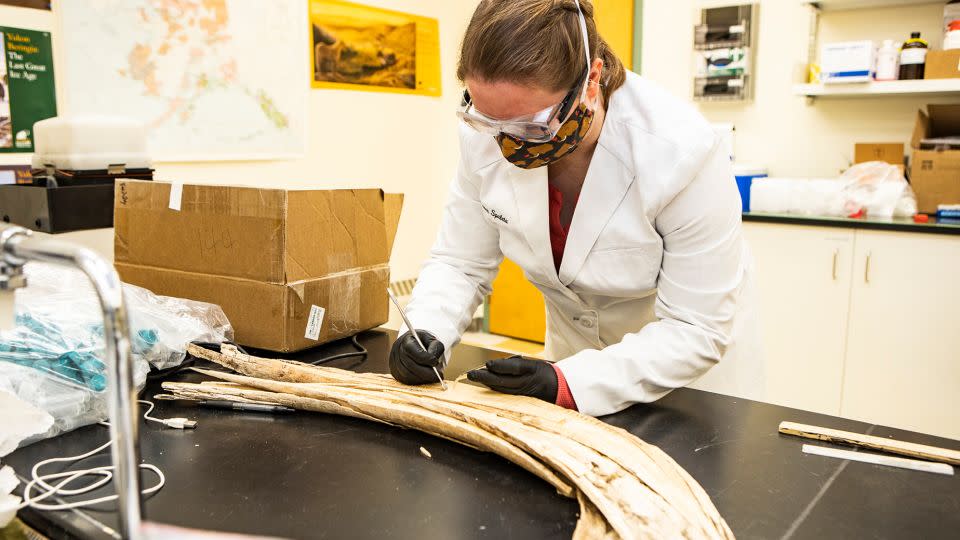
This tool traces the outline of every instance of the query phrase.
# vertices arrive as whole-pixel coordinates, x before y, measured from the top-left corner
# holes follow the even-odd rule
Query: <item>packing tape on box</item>
[[[324,276],[321,280],[329,283],[328,295],[325,306],[312,304],[318,298],[307,298],[307,288],[309,281],[300,281],[288,284],[287,288],[295,293],[300,301],[300,306],[290,306],[289,318],[295,317],[304,304],[310,303],[310,308],[305,325],[305,338],[319,341],[320,335],[333,336],[350,336],[362,330],[360,325],[362,304],[359,293],[363,285],[364,275],[371,272],[387,274],[383,281],[389,281],[389,264],[380,264],[356,268]],[[327,326],[327,332],[323,332],[323,325]]]

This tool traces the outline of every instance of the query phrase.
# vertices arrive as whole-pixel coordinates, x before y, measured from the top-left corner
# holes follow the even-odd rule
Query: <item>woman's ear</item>
[[[593,61],[589,77],[589,82],[587,92],[588,99],[594,100],[601,92],[601,83],[604,65],[603,59],[598,58]]]

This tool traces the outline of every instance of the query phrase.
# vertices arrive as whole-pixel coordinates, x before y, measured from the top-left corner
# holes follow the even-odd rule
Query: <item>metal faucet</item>
[[[137,392],[133,374],[132,353],[127,310],[123,298],[121,281],[113,266],[91,250],[66,243],[37,238],[26,228],[0,224],[0,293],[28,286],[22,267],[30,260],[79,268],[90,280],[99,298],[104,320],[105,358],[110,370],[108,389],[108,408],[110,421],[111,451],[112,462],[115,468],[115,482],[119,506],[119,531],[121,538],[137,540],[141,537],[142,505],[140,493],[139,469],[140,457],[139,452]]]

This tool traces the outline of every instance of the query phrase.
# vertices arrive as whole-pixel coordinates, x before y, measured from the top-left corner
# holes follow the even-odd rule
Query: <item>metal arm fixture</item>
[[[111,265],[91,250],[66,243],[37,238],[28,229],[0,224],[0,291],[10,291],[28,286],[23,270],[24,264],[30,260],[78,268],[85,273],[92,283],[100,301],[104,322],[105,361],[111,367],[108,388],[108,407],[110,422],[110,435],[113,443],[111,455],[115,471],[115,482],[119,505],[120,536],[125,539],[139,539],[142,511],[140,492],[139,469],[138,406],[133,373],[132,354],[128,318],[119,276]]]

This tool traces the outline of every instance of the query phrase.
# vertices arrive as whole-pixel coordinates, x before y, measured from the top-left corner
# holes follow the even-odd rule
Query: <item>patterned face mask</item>
[[[496,137],[503,155],[511,164],[524,169],[534,169],[557,161],[573,152],[589,132],[595,115],[594,111],[581,103],[562,126],[553,139],[545,143],[533,143],[502,133]]]

